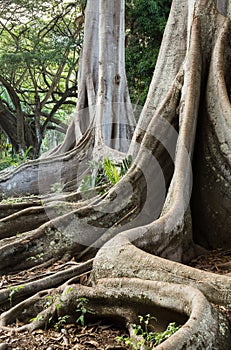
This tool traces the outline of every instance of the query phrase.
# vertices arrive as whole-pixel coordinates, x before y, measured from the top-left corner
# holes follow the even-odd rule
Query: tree
[[[0,73],[1,118],[0,123],[1,128],[11,141],[14,151],[24,151],[32,145],[34,158],[38,156],[43,139],[47,129],[57,129],[65,134],[67,127],[62,120],[63,113],[71,113],[75,106],[76,92],[77,64],[82,41],[81,37],[83,20],[83,15],[79,4],[68,2],[54,5],[54,2],[50,2],[50,7],[45,12],[40,9],[37,14],[29,8],[25,8],[22,15],[22,7],[12,3],[12,7],[6,14],[2,8],[2,17],[0,23],[1,36],[0,55],[1,68]]]
[[[33,157],[37,157],[39,153],[41,144],[48,130],[54,130],[65,133],[67,128],[60,118],[63,114],[73,111],[75,103],[73,99],[76,95],[77,60],[82,41],[82,25],[83,17],[80,2],[75,4],[70,2],[53,5],[52,1],[45,4],[39,1],[34,7],[29,3],[16,3],[10,0],[7,13],[4,6],[0,8],[2,19],[0,23],[1,39],[0,55],[1,59],[0,81],[1,91],[1,128],[11,143],[14,152],[24,151],[29,148],[33,148]],[[160,44],[170,5],[170,0],[165,3],[151,0],[149,4],[145,2],[127,1],[126,6],[126,67],[128,74],[128,81],[133,102],[143,104],[146,97]],[[3,166],[9,163],[4,160]],[[77,20],[73,19],[78,13]],[[7,146],[2,153],[6,153]],[[143,14],[139,18],[138,13]]]
[[[90,0],[86,12],[84,42],[79,75],[80,91],[75,117],[67,132],[65,142],[43,158],[24,165],[12,173],[4,173],[0,185],[2,192],[11,195],[40,194],[39,198],[14,204],[2,204],[0,269],[2,274],[47,265],[64,256],[68,259],[74,256],[79,263],[65,271],[24,284],[17,294],[17,300],[21,302],[1,316],[1,326],[13,323],[15,318],[26,321],[39,312],[39,316],[19,330],[32,330],[47,323],[48,319],[71,313],[75,308],[76,299],[84,295],[90,299],[99,315],[120,315],[129,325],[140,307],[161,307],[180,312],[188,321],[174,336],[161,345],[161,349],[221,349],[230,347],[230,332],[224,316],[212,304],[227,307],[230,303],[230,278],[198,270],[183,264],[207,248],[230,246],[229,234],[230,218],[230,152],[229,97],[230,83],[228,66],[230,57],[229,46],[230,22],[226,5],[223,15],[218,12],[213,1],[174,0],[172,6],[157,63],[146,102],[133,135],[134,122],[128,92],[124,67],[124,1]],[[104,195],[100,196],[94,188],[84,192],[78,191],[83,175],[87,171],[86,160],[102,160],[106,155],[116,163],[124,156],[121,151],[132,155],[133,163],[126,175]],[[62,293],[62,305],[58,309],[56,301],[45,310],[46,294]],[[77,285],[79,276],[91,270],[91,286]],[[55,182],[59,182],[62,187],[62,194],[45,196]],[[190,204],[192,185],[192,167],[195,175],[193,199]],[[9,291],[2,289],[0,300],[6,300]],[[203,213],[203,222],[196,221]],[[58,288],[54,290],[43,291],[49,288]]]

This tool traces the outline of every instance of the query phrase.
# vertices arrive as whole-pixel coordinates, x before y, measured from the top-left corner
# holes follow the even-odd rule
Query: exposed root
[[[74,266],[58,272],[50,272],[47,276],[43,277],[44,276],[37,276],[36,280],[25,283],[15,284],[9,286],[16,289],[19,284],[21,288],[15,294],[13,299],[13,303],[22,301],[38,292],[48,289],[57,287],[61,285],[74,277],[77,281],[81,275],[89,273],[91,271],[93,260],[90,260],[83,263],[77,264]],[[9,287],[4,289],[0,290],[0,305],[4,305],[9,304]]]
[[[67,184],[74,180],[74,186],[72,186],[72,190],[77,190],[79,184],[76,178],[77,173],[80,181],[81,177],[81,171],[84,171],[88,161],[91,159],[92,149],[92,142],[91,135],[94,130],[90,130],[74,149],[66,153],[59,156],[49,157],[46,159],[40,159],[29,162],[20,166],[15,170],[1,177],[0,186],[1,192],[6,196],[25,196],[29,194],[34,194],[36,195],[51,192],[51,188],[54,183],[58,183],[62,185]],[[84,164],[83,169],[81,169],[81,164]]]
[[[68,226],[69,220],[71,213],[66,215],[63,220],[57,219],[44,224],[37,229],[29,232],[24,233],[16,237],[6,238],[1,240],[0,243],[1,258],[0,269],[1,273],[4,274],[10,271],[12,272],[19,271],[22,269],[26,269],[54,258],[58,261],[67,251],[72,255],[74,251],[77,252],[80,245],[78,241],[73,241],[71,234],[72,234],[71,228],[66,233],[59,230],[60,226],[56,226],[62,222],[63,227]]]
[[[27,201],[18,203],[12,202],[14,203],[0,203],[0,219],[1,219],[8,216],[18,212],[25,209],[32,207],[38,206],[39,207],[41,206],[41,202],[39,199],[38,201],[33,199],[31,201]]]
[[[52,319],[55,323],[58,318],[66,315],[70,316],[70,321],[74,321],[79,317],[76,308],[79,298],[84,297],[89,299],[88,307],[95,313],[90,318],[112,318],[131,329],[129,325],[137,320],[137,316],[144,313],[148,310],[152,309],[152,313],[159,321],[158,328],[160,329],[170,321],[174,320],[183,324],[179,331],[178,331],[156,349],[190,349],[213,348],[217,349],[226,348],[230,343],[230,336],[227,323],[218,311],[211,306],[203,295],[197,290],[189,286],[169,284],[162,282],[155,282],[136,279],[108,279],[99,281],[98,285],[94,287],[88,287],[72,285],[67,285],[52,292],[48,290],[33,297],[19,304],[8,312],[1,315],[1,328],[15,322],[17,317],[21,321],[28,322],[35,314],[36,318],[29,323],[16,329],[18,331],[32,330],[48,326]]]
[[[200,270],[172,261],[161,258],[144,252],[130,243],[126,233],[122,233],[106,244],[97,254],[94,260],[93,271],[93,279],[97,281],[102,278],[108,278],[127,277],[131,278],[136,277],[159,281],[164,281],[173,283],[186,284],[194,287],[200,290],[206,297],[210,301],[215,304],[224,305],[230,307],[231,305],[231,281],[230,277],[216,274]]]

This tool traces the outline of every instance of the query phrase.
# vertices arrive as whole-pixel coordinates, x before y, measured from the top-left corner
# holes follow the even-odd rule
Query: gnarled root
[[[230,277],[207,272],[172,261],[161,258],[147,253],[141,250],[134,245],[130,243],[128,238],[125,233],[122,233],[109,242],[99,250],[94,260],[93,269],[93,279],[97,281],[102,278],[115,277],[127,277],[131,278],[136,277],[158,281],[164,281],[173,283],[186,284],[194,287],[200,290],[210,302],[231,307],[231,279]]]
[[[29,323],[15,330],[20,331],[28,330],[31,331],[39,327],[45,327],[53,316],[54,323],[59,318],[68,315],[72,321],[77,319],[79,315],[76,311],[78,301],[82,296],[89,300],[87,307],[95,313],[91,315],[91,318],[112,318],[132,330],[131,323],[137,322],[137,316],[149,312],[159,320],[155,328],[163,330],[169,322],[176,321],[184,325],[179,330],[162,344],[154,349],[170,350],[197,349],[223,349],[228,348],[231,340],[227,322],[223,316],[208,302],[201,292],[190,286],[160,282],[156,282],[137,279],[112,279],[99,280],[95,287],[89,287],[72,284],[66,284],[61,288],[51,293],[50,290],[38,294],[25,302],[19,304],[8,312],[2,314],[0,321],[2,327],[14,322],[19,317],[19,321],[28,322],[35,314],[36,318]],[[131,337],[135,336],[131,330]]]
[[[68,267],[63,270],[56,272],[55,271],[46,273],[34,278],[32,280],[25,283],[15,284],[11,284],[8,288],[4,288],[0,290],[0,305],[2,305],[6,308],[8,304],[10,308],[9,297],[10,290],[14,289],[17,290],[12,299],[11,304],[14,304],[22,301],[38,292],[42,292],[44,290],[57,287],[61,285],[67,281],[71,279],[75,279],[76,281],[83,275],[90,273],[92,266],[93,260],[89,260],[82,263],[73,263],[72,267]]]

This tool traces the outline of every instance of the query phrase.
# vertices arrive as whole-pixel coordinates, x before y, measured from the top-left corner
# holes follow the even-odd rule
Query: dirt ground
[[[116,341],[116,337],[122,334],[122,332],[111,325],[102,324],[94,325],[89,325],[85,327],[76,326],[75,324],[70,324],[63,327],[58,333],[52,329],[46,331],[42,330],[37,330],[30,333],[27,332],[19,333],[0,331],[0,349],[31,350],[54,350],[58,349],[85,350],[91,350],[95,349],[100,350],[111,350],[109,349],[119,350],[127,349]],[[6,343],[5,347],[2,346]]]
[[[120,350],[130,349],[118,342],[116,337],[126,334],[126,330],[116,328],[114,325],[105,323],[102,319],[102,321],[82,327],[75,324],[67,324],[57,331],[53,329],[43,330],[37,330],[30,333],[26,332],[22,333],[16,333],[13,329],[10,331],[0,330],[0,350],[54,350],[58,349],[69,350]],[[207,256],[201,256],[191,262],[190,265],[197,268],[216,273],[229,275],[231,278],[231,250],[226,251],[220,250],[211,251]],[[3,276],[0,277],[0,288],[5,288],[10,285],[22,283],[29,280],[34,280],[40,276],[46,274],[64,269],[66,265],[59,262],[50,267],[45,270],[33,270],[13,275]],[[231,322],[231,311],[221,307],[221,311],[225,313]],[[0,309],[0,312],[4,311]]]

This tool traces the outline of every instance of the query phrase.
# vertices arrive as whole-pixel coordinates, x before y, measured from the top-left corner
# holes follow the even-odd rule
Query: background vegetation
[[[0,32],[1,36],[0,45],[0,170],[10,165],[16,165],[27,157],[34,158],[38,157],[41,151],[45,151],[60,142],[67,129],[68,121],[75,107],[78,90],[77,86],[78,62],[83,37],[84,11],[86,0],[73,1],[69,0],[32,1],[18,0],[0,0]],[[155,65],[163,32],[170,8],[171,0],[126,0],[126,65],[128,81],[132,103],[143,105],[145,100]]]

